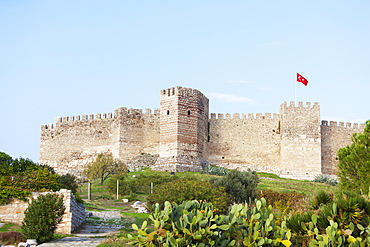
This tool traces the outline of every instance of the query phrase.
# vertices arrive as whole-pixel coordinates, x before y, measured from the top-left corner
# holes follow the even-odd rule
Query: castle
[[[63,117],[56,117],[55,124],[41,125],[40,152],[40,163],[51,165],[59,174],[68,173],[80,175],[86,163],[91,161],[100,153],[112,153],[114,157],[126,161],[130,168],[148,166],[155,170],[174,171],[199,171],[205,166],[212,164],[234,169],[245,170],[249,168],[257,171],[275,173],[282,177],[301,179],[311,179],[320,174],[334,175],[336,171],[336,150],[351,144],[351,134],[363,131],[365,125],[320,121],[320,105],[300,102],[296,106],[294,102],[281,104],[279,113],[255,114],[209,114],[209,100],[198,90],[180,87],[176,87],[160,91],[160,109],[142,111],[138,109],[117,108],[114,113]]]

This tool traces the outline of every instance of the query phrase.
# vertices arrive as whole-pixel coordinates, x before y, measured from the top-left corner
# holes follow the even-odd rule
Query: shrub
[[[312,204],[315,211],[301,214],[295,214],[289,217],[287,221],[287,227],[297,234],[294,238],[298,246],[307,246],[311,240],[310,246],[370,246],[364,243],[370,243],[370,238],[368,235],[370,232],[369,226],[370,220],[370,202],[353,192],[341,192],[333,196],[321,190],[315,197]],[[345,245],[348,241],[360,242],[364,245]],[[319,245],[323,243],[331,243],[336,245]],[[361,242],[364,236],[366,241]]]
[[[338,183],[337,179],[333,178],[330,177],[330,176],[323,174],[319,174],[321,175],[316,176],[314,180],[312,181],[315,182],[316,182],[328,184],[334,186],[338,185]]]
[[[0,235],[0,243],[3,244],[8,245],[12,244],[16,244],[20,242],[25,241],[26,239],[23,235],[22,233],[15,231],[11,231],[7,232],[1,232]]]
[[[206,181],[195,180],[190,178],[184,178],[171,182],[162,184],[156,187],[153,194],[150,194],[147,199],[148,205],[151,209],[151,206],[157,203],[162,204],[166,201],[174,202],[180,204],[184,201],[195,200],[205,200],[209,202],[213,203],[216,209],[222,212],[226,211],[231,202],[229,195],[224,191],[224,188],[218,187],[213,186],[210,182]]]
[[[268,204],[273,205],[273,206],[280,205],[283,207],[289,208],[289,210],[285,211],[288,213],[292,210],[297,210],[301,209],[303,204],[305,203],[304,199],[306,198],[305,195],[292,191],[287,193],[283,193],[277,192],[270,190],[264,190],[259,196],[259,198],[265,198]]]
[[[61,175],[59,178],[59,182],[61,186],[61,188],[67,189],[73,191],[71,192],[75,195],[77,194],[78,186],[77,181],[77,177],[73,175],[69,174],[64,174],[66,175]]]
[[[320,208],[319,216],[317,225],[322,229],[324,229],[330,226],[330,219],[338,223],[338,228],[342,230],[349,229],[350,224],[357,225],[357,224],[366,225],[370,224],[370,202],[365,199],[354,192],[343,191],[335,195],[334,201],[328,203]],[[355,229],[353,233],[357,237],[359,233],[359,230]]]
[[[59,182],[59,175],[55,173],[51,167],[44,165],[38,165],[30,160],[21,158],[13,160],[10,156],[0,152],[0,204],[6,204],[13,198],[24,200],[34,191],[56,191],[60,189],[61,185]]]
[[[50,194],[41,195],[35,200],[33,200],[25,212],[25,217],[22,223],[21,229],[26,238],[36,239],[38,243],[42,243],[48,240],[52,237],[55,230],[57,226],[61,221],[65,210],[63,203],[63,198],[56,195]]]
[[[205,169],[200,172],[203,174],[207,174],[221,176],[225,176],[227,174],[228,170],[226,168],[212,165],[210,165],[205,168]]]
[[[261,195],[259,195],[259,198],[265,198],[268,204],[272,205],[275,218],[276,218],[279,223],[283,221],[286,216],[287,215],[292,212],[296,211],[300,211],[305,207],[307,203],[305,200],[305,196],[294,191],[293,191],[286,193],[281,193],[270,190],[269,190],[262,191]]]
[[[256,198],[256,191],[259,180],[256,171],[250,172],[242,172],[235,170],[230,170],[226,176],[219,178],[215,178],[210,181],[217,187],[224,187],[226,192],[231,196],[233,201],[237,203],[242,203],[252,199]]]
[[[330,194],[324,191],[319,191],[317,195],[315,196],[314,197],[311,203],[311,205],[313,209],[317,209],[324,205],[328,204],[328,203],[333,201],[333,195]]]

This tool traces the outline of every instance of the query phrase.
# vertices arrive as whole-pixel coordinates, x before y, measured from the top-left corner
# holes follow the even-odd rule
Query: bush
[[[230,195],[235,203],[241,203],[246,202],[249,200],[254,200],[256,197],[256,191],[259,180],[256,171],[250,172],[242,172],[235,170],[230,170],[226,176],[219,178],[215,178],[210,181],[217,187],[224,187],[226,192]]]
[[[314,180],[312,181],[315,182],[316,182],[328,184],[334,186],[338,185],[338,181],[335,179],[330,177],[330,176],[323,174],[319,174],[321,175],[316,176]]]
[[[63,198],[56,195],[50,194],[41,195],[35,200],[33,200],[25,212],[25,217],[22,223],[21,229],[26,238],[36,239],[38,243],[42,243],[48,240],[52,237],[55,230],[57,226],[61,221],[65,210],[63,203]]]
[[[328,203],[333,201],[333,195],[330,194],[324,191],[319,191],[317,195],[315,196],[314,197],[311,203],[312,208],[314,209],[318,209],[322,206],[328,204]]]
[[[360,224],[364,226],[369,225],[370,221],[370,202],[365,199],[354,192],[342,191],[336,195],[334,200],[327,203],[320,208],[319,216],[317,224],[322,230],[330,226],[330,219],[338,223],[339,223],[338,228],[344,231],[349,228],[351,224],[355,225]],[[357,229],[352,229],[353,235],[358,236],[360,231]]]
[[[0,204],[6,204],[13,198],[21,199],[26,201],[28,196],[34,191],[56,191],[60,189],[61,185],[59,182],[59,175],[55,173],[51,167],[44,165],[39,165],[28,159],[21,158],[13,160],[10,156],[0,152]]]
[[[218,187],[213,186],[210,182],[206,181],[195,180],[190,178],[184,178],[171,182],[162,184],[156,187],[153,194],[150,194],[147,199],[148,205],[150,208],[157,203],[162,204],[166,201],[174,202],[180,204],[184,201],[193,200],[205,200],[212,203],[216,209],[222,212],[226,211],[231,202],[229,195],[224,191],[224,188]]]
[[[1,232],[0,235],[0,243],[3,244],[8,245],[13,244],[13,245],[26,240],[22,233],[15,231],[10,231],[8,232]]]
[[[61,188],[67,189],[73,191],[71,192],[75,195],[77,194],[78,186],[77,181],[77,177],[73,175],[69,174],[64,174],[66,175],[61,175],[59,178],[59,183],[61,184]]]
[[[205,168],[205,169],[201,171],[201,174],[205,174],[205,173],[207,174],[221,176],[225,176],[227,174],[228,170],[226,168],[212,165],[209,165],[209,166]]]
[[[294,191],[287,193],[281,193],[270,190],[269,190],[262,191],[261,195],[259,195],[259,198],[265,198],[268,204],[272,205],[275,218],[276,218],[279,223],[284,220],[284,219],[289,213],[297,211],[301,211],[306,205],[307,203],[305,200],[305,196]]]

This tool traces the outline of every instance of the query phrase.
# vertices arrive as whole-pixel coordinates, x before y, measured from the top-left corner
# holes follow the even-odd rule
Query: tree
[[[10,166],[13,160],[12,161],[12,157],[7,154],[3,152],[0,152],[0,175],[4,176],[5,175],[9,174],[10,170]]]
[[[235,203],[242,203],[248,201],[249,198],[253,199],[256,198],[256,191],[259,179],[255,171],[251,172],[242,172],[235,170],[231,170],[224,176],[220,178],[211,180],[214,185],[220,187],[224,187],[226,192],[232,197]]]
[[[127,168],[123,161],[116,159],[114,159],[112,154],[110,153],[108,154],[99,154],[95,160],[95,161],[88,163],[85,170],[84,169],[84,174],[89,180],[100,179],[100,184],[103,184],[106,179],[113,174],[122,174],[126,172]]]
[[[38,243],[41,243],[47,241],[52,237],[55,230],[56,230],[57,226],[62,220],[65,209],[65,207],[63,204],[63,198],[56,195],[47,194],[45,195],[41,195],[29,205],[25,212],[25,217],[22,223],[21,229],[26,238],[32,238],[36,239]]]
[[[61,185],[61,187],[72,191],[72,193],[76,195],[78,192],[78,188],[77,177],[71,174],[67,173],[68,174],[62,175],[59,178],[59,182]]]
[[[342,189],[355,191],[359,193],[367,194],[369,193],[370,179],[370,120],[366,122],[365,128],[363,133],[357,133],[353,134],[352,139],[352,144],[346,147],[342,148],[338,150],[338,172],[339,184]]]

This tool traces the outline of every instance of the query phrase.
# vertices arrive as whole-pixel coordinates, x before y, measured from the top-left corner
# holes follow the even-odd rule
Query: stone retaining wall
[[[85,215],[86,217],[85,208],[81,203],[78,203],[72,192],[70,190],[62,189],[57,192],[33,192],[28,200],[31,201],[37,199],[39,195],[44,195],[50,193],[64,196],[63,197],[63,201],[66,208],[64,213],[62,222],[57,227],[56,233],[63,234],[70,234],[79,226],[85,221]],[[10,204],[0,205],[0,221],[21,224],[24,218],[24,213],[30,203],[18,199],[14,199]]]

